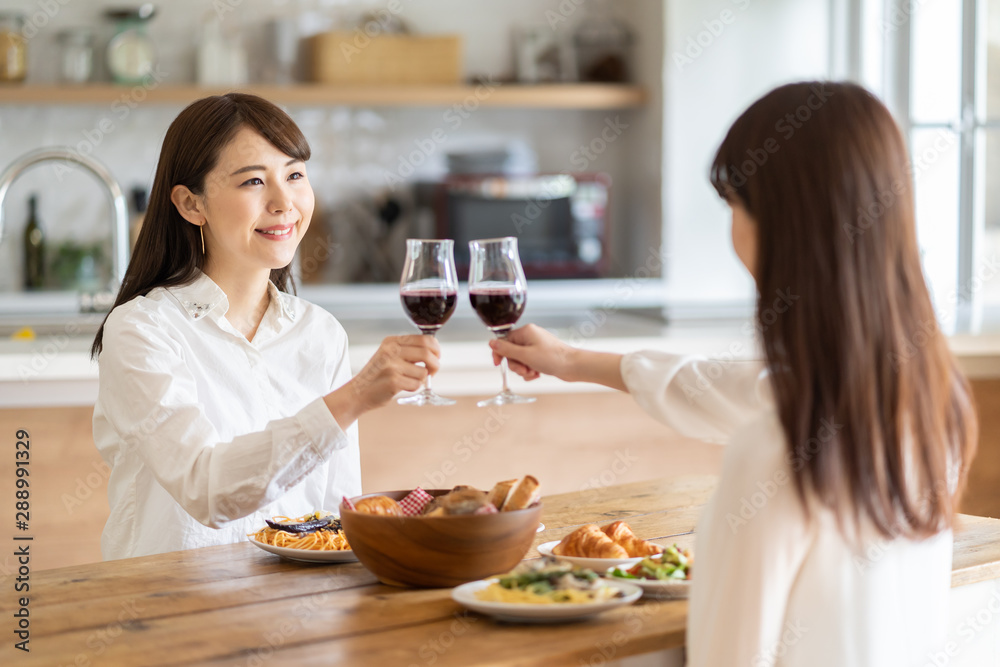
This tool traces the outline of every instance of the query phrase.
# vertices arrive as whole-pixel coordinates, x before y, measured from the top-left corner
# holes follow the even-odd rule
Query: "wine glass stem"
[[[424,383],[424,388],[422,391],[423,394],[428,395],[432,394],[432,384],[431,375],[429,371],[425,378]],[[426,335],[432,337],[430,338],[435,338],[435,331],[421,331],[422,335]]]
[[[502,357],[500,365],[502,378],[502,393],[505,394],[509,393],[508,380],[508,363],[506,357]],[[497,339],[507,339],[507,331],[503,332],[497,332]]]

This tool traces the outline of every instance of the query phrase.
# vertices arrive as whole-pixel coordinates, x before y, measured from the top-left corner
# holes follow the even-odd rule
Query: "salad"
[[[615,577],[630,579],[657,580],[687,580],[691,579],[693,560],[690,551],[681,549],[675,543],[658,555],[645,558],[634,566],[626,570],[617,567],[612,570],[611,575]]]
[[[476,593],[477,598],[484,601],[543,604],[562,603],[583,603],[601,601],[623,595],[619,589],[606,585],[595,572],[588,569],[575,568],[571,565],[551,558],[535,561],[528,561],[512,572],[499,578],[488,587]]]

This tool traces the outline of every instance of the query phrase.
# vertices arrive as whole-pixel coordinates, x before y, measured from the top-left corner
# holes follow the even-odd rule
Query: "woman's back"
[[[809,515],[794,485],[794,475],[806,462],[791,455],[776,409],[769,375],[758,362],[717,362],[656,352],[626,354],[621,364],[623,380],[638,403],[653,416],[686,436],[727,444],[720,480],[696,527],[695,562],[689,614],[687,648],[690,667],[789,665],[812,667],[869,667],[923,665],[919,660],[943,645],[951,577],[952,533],[948,529],[920,542],[901,537],[882,537],[869,525],[857,545],[841,530],[834,512],[811,497]],[[842,432],[843,424],[828,420],[805,449],[805,456],[813,455]]]
[[[949,529],[923,541],[882,538],[869,529],[869,536],[855,547],[844,537],[831,510],[814,503],[808,520],[794,486],[784,437],[774,410],[764,410],[756,420],[740,427],[728,446],[717,492],[703,514],[696,529],[696,581],[690,606],[688,653],[691,667],[742,664],[741,658],[752,654],[752,665],[799,665],[811,667],[870,667],[922,665],[928,654],[943,647],[951,577],[952,535]]]

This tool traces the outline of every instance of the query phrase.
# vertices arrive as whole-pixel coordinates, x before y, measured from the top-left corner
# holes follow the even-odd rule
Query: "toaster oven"
[[[606,276],[608,268],[608,217],[611,179],[607,174],[565,174],[501,175],[450,175],[437,186],[435,213],[438,237],[455,239],[455,263],[460,276],[467,272],[469,263],[468,241],[477,239],[517,236],[520,258],[527,278],[598,278]]]

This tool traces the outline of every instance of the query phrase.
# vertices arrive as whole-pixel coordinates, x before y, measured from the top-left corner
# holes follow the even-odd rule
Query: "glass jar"
[[[616,16],[607,0],[594,0],[574,32],[574,44],[577,56],[579,80],[583,82],[618,83],[626,83],[630,77],[631,48],[634,41],[634,34],[630,27]]]
[[[135,9],[109,10],[104,15],[116,21],[115,33],[107,45],[107,65],[114,81],[121,84],[141,84],[153,71],[155,63],[155,50],[152,40],[146,32],[146,25],[156,12],[152,4],[145,4]]]
[[[61,45],[60,74],[62,81],[70,83],[84,83],[90,80],[93,70],[93,50],[94,34],[89,28],[74,28],[59,33],[59,40]]]
[[[25,26],[25,19],[22,14],[16,13],[0,12],[0,83],[19,83],[25,80],[27,72],[27,44],[23,34]]]

